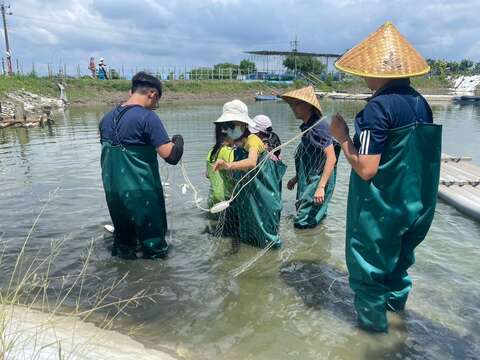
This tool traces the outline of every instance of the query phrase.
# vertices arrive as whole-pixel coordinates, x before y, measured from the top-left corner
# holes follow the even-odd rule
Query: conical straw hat
[[[310,104],[318,111],[320,116],[323,114],[321,107],[314,90],[313,86],[308,86],[306,87],[287,92],[282,95],[281,96],[283,100],[290,104],[292,103],[292,100],[300,100]]]
[[[336,68],[344,72],[363,77],[382,78],[403,78],[423,75],[429,72],[430,68],[423,57],[420,54],[400,33],[391,22],[387,22],[360,43],[345,53],[335,64]]]

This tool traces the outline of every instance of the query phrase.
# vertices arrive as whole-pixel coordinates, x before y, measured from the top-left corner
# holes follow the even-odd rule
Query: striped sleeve
[[[359,143],[358,151],[360,155],[376,155],[381,154],[387,141],[389,125],[388,115],[383,105],[374,99],[367,104],[364,110],[358,118],[356,126]]]
[[[362,155],[369,155],[370,140],[371,134],[371,130],[362,130],[360,134],[360,145],[359,154]]]

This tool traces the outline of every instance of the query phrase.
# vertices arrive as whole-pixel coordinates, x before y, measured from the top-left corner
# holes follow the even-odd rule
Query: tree
[[[466,59],[462,59],[459,65],[459,69],[462,74],[470,74],[473,67],[474,66],[474,62],[470,60]]]
[[[232,63],[222,63],[214,65],[214,77],[217,79],[236,79],[239,69],[239,65],[236,65]]]
[[[255,63],[246,59],[243,59],[240,63],[239,67],[242,74],[249,74],[254,73],[257,71]]]
[[[290,55],[284,60],[283,64],[286,68],[292,71],[295,71],[303,73],[312,73],[317,75],[321,75],[325,73],[326,69],[326,65],[314,57],[308,56],[302,56]]]
[[[472,70],[472,74],[475,75],[480,75],[480,62],[477,62]]]
[[[201,68],[192,69],[190,73],[190,79],[195,80],[207,80],[211,78],[212,73],[212,69],[207,67],[199,67]]]
[[[121,77],[119,73],[115,69],[111,68],[109,69],[110,75],[109,73],[110,79],[121,79]]]

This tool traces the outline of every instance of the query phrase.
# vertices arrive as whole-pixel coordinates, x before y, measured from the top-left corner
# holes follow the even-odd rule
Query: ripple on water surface
[[[65,247],[58,259],[56,274],[79,272],[89,240],[97,239],[90,272],[95,275],[85,281],[86,292],[93,291],[109,281],[129,273],[127,279],[117,290],[117,295],[126,297],[146,288],[160,293],[155,302],[146,302],[115,321],[114,326],[121,331],[139,327],[133,336],[150,347],[166,344],[181,347],[183,354],[196,359],[353,359],[393,358],[461,359],[479,357],[480,292],[478,279],[480,251],[480,225],[439,201],[435,219],[428,237],[417,251],[417,263],[410,272],[415,282],[405,317],[392,316],[390,334],[374,336],[366,334],[355,328],[355,320],[344,260],[344,231],[349,169],[343,157],[339,160],[337,184],[327,217],[317,229],[298,231],[293,229],[294,193],[285,189],[281,233],[284,244],[283,250],[269,252],[248,271],[234,279],[231,272],[258,253],[256,249],[241,245],[239,253],[232,253],[230,240],[222,238],[212,242],[207,233],[208,219],[192,207],[190,193],[183,195],[181,189],[183,182],[179,168],[161,165],[162,176],[170,183],[167,202],[171,251],[167,261],[127,261],[111,258],[108,251],[113,239],[102,230],[109,218],[101,182],[99,165],[98,122],[105,108],[73,109],[58,117],[54,126],[43,129],[0,129],[0,206],[2,210],[0,233],[9,245],[1,266],[3,282],[33,222],[52,191],[59,189],[42,214],[28,247],[28,253],[48,252],[52,240],[65,240]],[[185,161],[190,176],[205,199],[209,186],[204,176],[206,154],[213,141],[213,121],[219,115],[222,103],[209,105],[161,106],[160,114],[170,134],[183,133],[186,142]],[[479,165],[480,109],[472,106],[438,105],[433,108],[436,120],[444,125],[444,151],[456,155],[472,156]],[[298,130],[298,124],[284,103],[250,104],[250,114],[265,113],[273,118],[275,130],[285,142]],[[323,102],[326,112],[341,111],[350,121],[363,104],[358,102]],[[293,175],[292,147],[282,151],[288,168],[285,180]]]

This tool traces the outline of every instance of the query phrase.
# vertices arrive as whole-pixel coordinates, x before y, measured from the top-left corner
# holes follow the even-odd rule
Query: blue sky
[[[391,20],[425,57],[459,60],[466,57],[480,62],[480,20],[480,1],[467,0],[463,1],[417,0],[391,1],[367,0],[363,1],[343,0],[274,0],[196,0],[166,1],[144,0],[74,0],[70,1],[48,0],[10,0],[12,15],[8,17],[12,50],[27,72],[34,61],[37,68],[49,63],[55,64],[68,63],[72,68],[79,64],[85,71],[90,56],[104,56],[107,64],[118,67],[123,63],[126,67],[197,66],[225,62],[237,62],[245,57],[243,50],[290,50],[290,42],[297,33],[300,51],[330,52],[341,53],[353,46],[387,20]],[[2,37],[1,50],[5,49]]]

